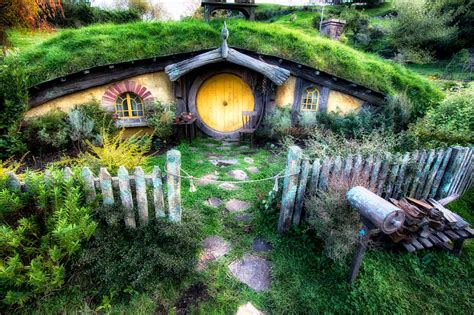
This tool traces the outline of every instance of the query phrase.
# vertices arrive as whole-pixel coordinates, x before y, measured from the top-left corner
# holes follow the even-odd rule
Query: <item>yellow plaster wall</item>
[[[31,109],[25,115],[26,118],[42,115],[54,109],[58,109],[62,111],[67,112],[72,109],[75,105],[79,105],[95,99],[101,101],[103,95],[110,86],[116,82],[109,84],[100,86],[77,92],[54,99]],[[126,80],[135,82],[147,88],[155,99],[163,103],[172,103],[175,101],[172,83],[164,72],[155,72],[157,73],[146,74],[134,77],[128,78]]]
[[[277,106],[283,107],[292,105],[294,101],[294,97],[296,85],[296,77],[292,76],[290,76],[286,82],[282,85],[277,87],[276,95],[276,99],[275,101]]]
[[[357,98],[337,91],[331,90],[329,94],[327,105],[327,112],[338,112],[341,114],[347,114],[352,111],[357,111],[362,107],[363,101]]]

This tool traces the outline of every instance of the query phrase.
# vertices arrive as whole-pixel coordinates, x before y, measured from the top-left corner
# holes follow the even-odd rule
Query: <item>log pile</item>
[[[390,202],[402,210],[405,215],[405,220],[401,228],[388,236],[396,243],[401,243],[406,250],[410,252],[432,247],[436,245],[446,247],[449,242],[459,243],[468,238],[474,237],[474,229],[470,228],[468,223],[461,217],[443,206],[451,200],[443,200],[437,201],[433,199],[421,200],[407,197],[399,200],[390,199]]]

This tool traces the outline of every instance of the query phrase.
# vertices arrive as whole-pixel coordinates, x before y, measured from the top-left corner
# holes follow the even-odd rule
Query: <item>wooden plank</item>
[[[344,162],[344,166],[342,174],[343,174],[343,178],[346,180],[349,180],[352,170],[353,164],[353,156],[349,156],[345,158]]]
[[[474,229],[473,229],[469,227],[465,227],[463,230],[470,235],[469,236],[469,237],[473,237],[474,235]]]
[[[363,160],[361,155],[359,154],[355,156],[355,159],[351,174],[351,178],[356,180],[360,178],[362,170]]]
[[[418,239],[413,239],[411,242],[411,244],[417,249],[415,250],[420,250],[424,249],[424,247],[421,243],[416,240]]]
[[[100,167],[99,179],[101,191],[103,199],[103,205],[106,206],[112,206],[114,203],[114,197],[112,188],[112,184],[111,177],[109,173],[106,168],[102,167],[101,169]]]
[[[379,178],[377,186],[377,195],[381,196],[383,194],[385,186],[385,182],[390,169],[391,161],[391,155],[387,152],[383,161]]]
[[[297,190],[297,194],[295,204],[295,208],[293,216],[293,224],[297,226],[300,224],[301,217],[303,205],[306,189],[310,168],[311,170],[311,163],[307,160],[302,161],[302,167],[301,171]]]
[[[140,166],[136,167],[134,172],[135,178],[136,199],[137,203],[138,213],[139,217],[139,221],[141,225],[145,225],[149,222],[148,203],[146,186],[146,182],[143,169]]]
[[[319,188],[319,181],[321,168],[321,164],[320,159],[316,159],[313,163],[312,168],[310,184],[309,192],[314,195],[315,194]]]
[[[445,241],[445,243],[450,241],[448,237],[442,232],[440,231],[436,231],[435,233],[437,237],[441,239],[444,243]]]
[[[83,178],[84,187],[84,191],[87,203],[91,204],[95,202],[96,198],[96,193],[93,174],[89,168],[88,167],[84,167],[81,172],[82,180]]]
[[[402,187],[401,196],[405,197],[408,196],[409,190],[411,186],[415,176],[414,166],[417,165],[418,161],[420,157],[420,154],[418,150],[414,151],[414,152],[410,153],[410,159],[408,163],[407,167],[405,170],[405,178],[403,182]]]
[[[444,230],[446,231],[442,231],[452,240],[456,240],[460,238],[460,236],[452,231],[453,230]]]
[[[440,186],[435,199],[440,199],[446,197],[450,195],[449,193],[454,182],[456,178],[455,179],[456,174],[460,167],[463,159],[466,152],[466,148],[458,147],[454,147],[452,150],[451,156],[449,161],[444,175],[441,181]]]
[[[333,161],[331,157],[327,157],[323,162],[321,169],[321,171],[319,183],[319,189],[325,191],[327,190],[330,177],[330,171],[333,164]]]
[[[374,163],[374,160],[373,155],[369,155],[366,159],[363,167],[362,174],[362,178],[364,182],[369,182],[371,171],[373,167]]]
[[[340,156],[337,156],[334,160],[334,165],[333,169],[331,173],[331,177],[334,178],[338,178],[341,176],[342,166],[342,160]]]
[[[405,249],[409,252],[415,252],[416,250],[416,248],[411,244],[404,242],[402,244]]]
[[[410,160],[410,153],[406,153],[403,158],[401,164],[399,171],[399,173],[395,183],[394,188],[392,195],[393,197],[398,199],[402,197],[402,186],[405,180],[405,175],[406,169]]]
[[[444,155],[444,151],[440,149],[437,153],[431,168],[428,172],[425,184],[423,189],[421,193],[421,198],[424,199],[428,198],[436,175],[442,163]]]
[[[437,236],[433,234],[429,234],[428,237],[429,240],[435,245],[441,243],[442,243],[442,239],[441,241]]]
[[[417,164],[416,162],[415,176],[414,174],[413,180],[407,195],[411,197],[415,197],[418,185],[422,176],[423,168],[424,165],[428,156],[427,152],[423,150],[420,154],[420,158],[419,159]]]
[[[419,237],[417,239],[419,243],[421,243],[425,248],[429,248],[434,246],[433,245],[427,238]]]
[[[422,192],[424,191],[427,177],[432,164],[435,158],[436,154],[434,150],[430,150],[432,151],[429,151],[427,159],[424,166],[423,167],[420,179],[416,190],[415,197],[416,198],[421,199],[422,197]]]
[[[170,221],[175,222],[181,222],[181,180],[180,176],[181,164],[181,155],[180,151],[175,150],[171,150],[167,152],[166,166],[167,178],[168,207],[169,211],[169,217]]]
[[[452,148],[449,148],[444,151],[442,162],[434,178],[431,189],[430,190],[429,197],[434,199],[436,195],[437,197],[437,191],[438,193],[439,186],[443,177],[452,153]]]
[[[462,185],[462,181],[463,181],[472,164],[469,164],[471,160],[472,154],[472,153],[471,149],[467,148],[465,156],[457,173],[455,177],[456,179],[447,195],[451,195],[460,192],[460,186]]]
[[[155,217],[157,218],[161,218],[166,217],[165,211],[164,196],[163,192],[162,175],[161,170],[159,166],[155,166],[153,170],[152,177],[153,192],[153,196],[155,211]]]
[[[370,188],[375,190],[377,181],[379,176],[379,174],[382,164],[382,159],[379,155],[375,160],[370,177]]]
[[[121,202],[122,206],[125,211],[125,218],[124,216],[125,225],[130,228],[136,228],[136,224],[135,220],[133,200],[131,191],[129,178],[129,174],[127,170],[124,166],[120,166],[118,172],[119,186]]]
[[[400,155],[396,154],[393,160],[392,166],[391,166],[387,182],[385,191],[384,198],[387,198],[392,197],[394,185],[399,172],[400,166]]]
[[[466,170],[463,175],[457,191],[458,194],[463,194],[469,187],[469,182],[474,172],[474,148],[471,148],[471,156],[469,161],[466,167]]]
[[[464,229],[458,229],[454,231],[461,236],[461,237],[466,238],[470,237],[470,234],[472,237],[472,234],[471,234],[467,231]]]

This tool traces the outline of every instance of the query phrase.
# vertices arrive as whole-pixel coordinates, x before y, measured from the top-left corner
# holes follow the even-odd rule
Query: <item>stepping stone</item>
[[[208,143],[204,145],[211,148],[218,146],[217,145],[217,144],[212,143]]]
[[[225,182],[221,184],[218,187],[225,190],[229,191],[238,190],[239,188],[238,186],[232,183]]]
[[[256,167],[252,166],[251,167],[247,167],[246,170],[251,173],[254,174],[258,173],[259,171],[260,170]]]
[[[203,176],[197,181],[198,186],[199,185],[204,185],[215,184],[217,179],[219,177],[214,174],[207,174]]]
[[[226,142],[222,142],[222,146],[230,146],[234,145],[234,143]]]
[[[251,203],[248,202],[235,199],[231,199],[225,204],[225,208],[230,212],[241,212],[246,210],[250,208],[251,207]]]
[[[235,159],[230,159],[224,160],[212,159],[214,160],[210,160],[210,163],[216,166],[221,167],[229,166],[233,165],[238,164],[238,161]]]
[[[267,252],[272,250],[273,248],[273,247],[269,242],[262,238],[258,237],[256,238],[255,238],[252,244],[252,249],[256,252]]]
[[[199,259],[197,269],[202,270],[205,268],[209,261],[213,261],[225,255],[230,251],[230,247],[228,243],[222,238],[218,236],[211,236],[204,239],[203,244],[204,251],[201,255]]]
[[[270,288],[271,284],[271,278],[270,263],[265,259],[246,253],[241,260],[237,260],[233,262],[229,265],[229,268],[234,277],[247,285],[251,288],[258,292],[265,290]]]
[[[216,148],[219,150],[228,151],[230,151],[232,148],[230,146],[221,146]]]
[[[245,157],[244,160],[245,162],[249,164],[253,164],[254,163],[254,159],[249,157]]]
[[[248,176],[244,171],[240,170],[232,170],[227,173],[228,176],[233,178],[237,180],[244,180],[248,179]]]
[[[244,222],[246,223],[251,221],[253,217],[251,214],[239,214],[241,215],[237,215],[234,219],[239,222]]]
[[[219,208],[223,203],[224,202],[220,199],[215,197],[212,197],[210,198],[204,202],[205,205],[214,208]]]
[[[240,306],[237,311],[236,315],[264,315],[264,313],[260,311],[251,304],[253,303],[248,302],[247,304],[243,305]]]
[[[220,155],[215,153],[207,153],[205,154],[208,158],[213,159],[222,159],[226,157],[224,155]]]
[[[240,149],[250,149],[250,147],[246,145],[243,145],[238,148]]]

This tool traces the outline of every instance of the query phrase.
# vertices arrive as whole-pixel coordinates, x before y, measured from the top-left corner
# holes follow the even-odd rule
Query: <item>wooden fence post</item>
[[[433,165],[428,174],[426,180],[424,187],[422,190],[420,198],[424,199],[428,198],[429,193],[433,185],[434,180],[437,173],[441,165],[443,158],[444,150],[441,150],[437,152],[436,157],[433,162]]]
[[[129,174],[127,170],[124,166],[120,166],[118,173],[118,178],[120,194],[121,201],[122,205],[126,211],[124,220],[126,227],[136,228],[136,224],[135,217],[133,209],[134,209],[132,195],[130,185],[130,179]]]
[[[304,160],[302,164],[303,164],[299,180],[295,205],[295,208],[293,218],[293,224],[295,225],[299,225],[301,218],[301,216],[303,205],[306,189],[310,168],[311,170],[311,165],[309,161],[308,160]]]
[[[393,198],[398,199],[399,199],[402,193],[402,186],[406,179],[405,174],[407,166],[410,160],[410,153],[406,153],[403,158],[399,171],[398,177],[394,185],[394,189],[392,194]]]
[[[429,195],[430,198],[435,198],[437,195],[439,188],[441,182],[444,176],[444,174],[451,156],[452,150],[452,148],[449,148],[445,151],[442,163],[434,178],[434,179]]]
[[[164,199],[162,185],[162,174],[159,166],[155,166],[153,170],[152,176],[153,188],[154,206],[155,208],[155,217],[158,218],[162,218],[166,216],[165,212],[164,203]]]
[[[84,183],[84,188],[86,199],[87,202],[91,204],[95,202],[96,198],[96,193],[93,174],[88,167],[84,167],[81,172],[81,175],[83,179]]]
[[[135,182],[136,194],[137,204],[139,219],[141,225],[146,225],[148,222],[148,201],[147,197],[146,184],[145,175],[143,169],[139,166],[135,168],[134,177],[135,175]]]
[[[106,168],[102,167],[101,169],[100,167],[100,172],[99,177],[101,190],[103,198],[103,205],[106,206],[110,206],[114,205],[114,199],[112,187],[112,182],[111,177],[109,173]]]
[[[441,181],[439,190],[438,190],[436,198],[438,199],[443,198],[448,196],[452,185],[455,180],[455,176],[460,166],[464,156],[465,152],[465,148],[461,147],[454,147],[452,150],[451,156],[446,169],[443,177]]]
[[[278,225],[278,232],[281,233],[289,229],[291,225],[293,212],[297,190],[300,167],[302,155],[302,149],[296,146],[291,146],[289,149],[283,187],[283,193],[282,197],[280,213]]]
[[[181,221],[181,189],[180,191],[181,184],[180,171],[181,159],[181,155],[180,151],[175,150],[171,150],[167,152],[167,161],[166,165],[167,177],[167,188],[169,211],[169,217],[172,222],[177,222]]]
[[[312,194],[316,194],[318,189],[319,178],[320,176],[321,164],[320,159],[316,159],[313,163],[312,168],[310,184],[310,193]]]

